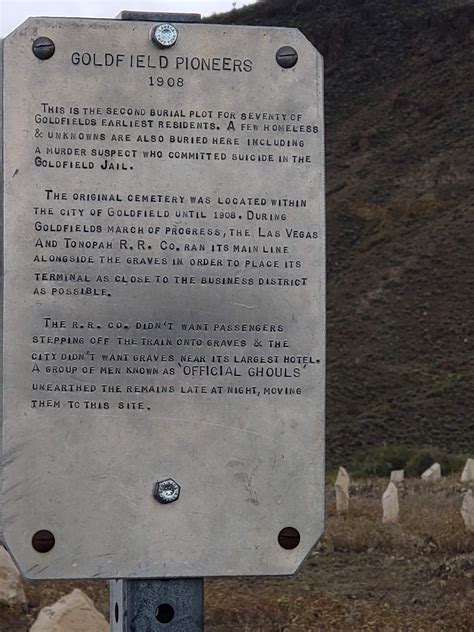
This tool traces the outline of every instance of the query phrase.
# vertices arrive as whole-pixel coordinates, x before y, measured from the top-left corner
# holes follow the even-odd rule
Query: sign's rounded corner
[[[15,554],[14,549],[10,546],[9,542],[9,538],[6,527],[1,531],[1,538],[2,542],[1,545],[6,551],[10,557],[21,577],[27,580],[34,579],[34,576],[29,575],[27,570],[24,570],[22,565],[20,564],[19,559]]]
[[[318,59],[322,62],[323,62],[324,58],[324,56],[320,51],[312,42],[309,38],[300,28],[296,27],[293,29],[296,33],[298,39],[300,39],[304,41],[305,45],[309,45],[313,51],[317,54]]]
[[[303,551],[299,552],[303,554],[298,558],[298,562],[296,566],[290,574],[294,576],[299,572],[304,564],[320,541],[324,533],[324,522],[323,522],[317,532],[316,538],[311,540],[311,544]]]
[[[28,16],[22,23],[17,26],[3,38],[3,44],[7,44],[10,40],[19,35],[24,35],[20,31],[24,31],[28,28],[29,24],[39,19],[38,17]]]

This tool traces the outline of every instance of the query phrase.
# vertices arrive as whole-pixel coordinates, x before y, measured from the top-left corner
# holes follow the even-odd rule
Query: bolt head
[[[280,66],[286,69],[291,68],[295,66],[298,60],[298,54],[296,50],[292,47],[288,46],[284,46],[279,49],[276,54],[276,60]]]
[[[55,44],[50,38],[46,37],[40,37],[35,39],[33,43],[32,48],[34,54],[37,58],[42,60],[46,60],[50,58],[54,55],[55,49]]]
[[[178,500],[180,493],[180,486],[173,478],[168,478],[157,482],[154,487],[153,495],[157,501],[163,504],[169,504],[174,502]]]
[[[286,527],[280,531],[278,537],[278,541],[281,547],[286,550],[291,550],[296,548],[299,544],[301,540],[301,536],[297,529],[290,527]]]
[[[54,534],[47,530],[40,530],[35,533],[32,538],[32,545],[35,551],[42,553],[47,553],[53,549],[55,544],[55,539]]]
[[[178,37],[178,32],[176,28],[172,25],[168,23],[164,23],[159,25],[152,28],[151,35],[151,39],[154,44],[161,48],[169,48],[173,46],[176,42]]]

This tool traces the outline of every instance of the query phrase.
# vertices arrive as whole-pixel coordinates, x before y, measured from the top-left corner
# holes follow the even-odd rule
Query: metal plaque
[[[325,327],[325,256],[322,57],[297,29],[52,18],[31,18],[4,40],[4,447],[3,523],[5,542],[25,576],[32,578],[148,578],[293,574],[320,536],[323,528]]]

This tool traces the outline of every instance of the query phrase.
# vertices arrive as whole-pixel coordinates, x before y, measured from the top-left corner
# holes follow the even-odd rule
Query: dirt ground
[[[380,498],[387,482],[379,480],[366,481],[353,486],[350,515],[343,517],[336,515],[332,487],[328,487],[326,534],[295,578],[278,579],[214,580],[206,582],[206,632],[289,632],[317,630],[450,631],[462,632],[474,630],[474,535],[466,534],[459,510],[465,488],[452,478],[436,484],[423,484],[417,480],[399,486],[401,515],[399,525],[382,526]],[[23,612],[9,608],[0,609],[0,632],[27,632],[40,608],[51,603],[77,586],[85,590],[104,614],[108,611],[107,585],[101,582],[53,582],[26,583],[28,610]]]

